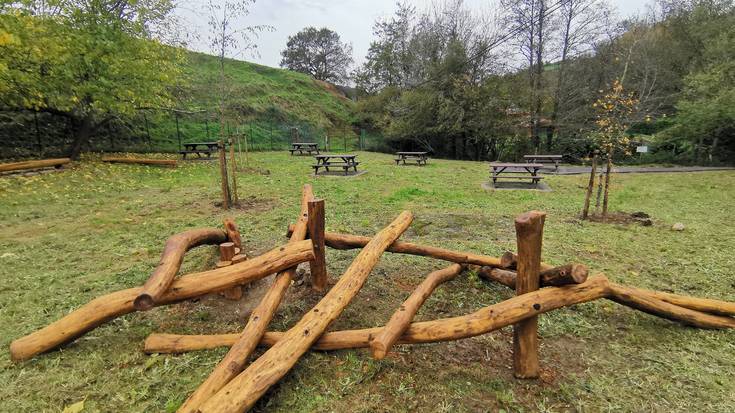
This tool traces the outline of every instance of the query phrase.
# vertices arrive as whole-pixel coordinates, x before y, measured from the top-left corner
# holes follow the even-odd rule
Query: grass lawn
[[[359,153],[360,167],[369,172],[356,178],[312,177],[309,157],[291,157],[286,153],[251,154],[251,165],[271,170],[269,174],[239,174],[238,180],[245,207],[225,214],[213,204],[219,199],[216,164],[205,162],[183,163],[175,169],[103,164],[89,159],[64,172],[27,177],[0,177],[0,411],[60,411],[67,405],[85,399],[85,411],[134,412],[174,411],[227,351],[222,349],[171,356],[142,354],[142,342],[149,333],[221,333],[238,331],[269,280],[257,282],[243,300],[234,303],[215,296],[121,317],[91,332],[62,349],[19,364],[11,363],[7,349],[10,341],[42,327],[98,295],[142,284],[156,266],[165,240],[174,233],[200,226],[219,226],[226,215],[235,216],[250,254],[257,254],[285,242],[286,227],[298,214],[301,184],[313,183],[315,194],[327,200],[327,230],[372,235],[405,209],[415,212],[415,221],[401,239],[497,256],[516,245],[512,217],[531,208],[547,211],[543,259],[552,264],[580,261],[613,280],[637,286],[735,301],[735,229],[731,221],[735,172],[614,175],[610,203],[613,211],[645,211],[653,217],[654,226],[598,224],[578,221],[587,176],[547,177],[553,192],[517,191],[483,192],[481,184],[488,176],[487,164],[433,159],[426,167],[395,167],[391,155]],[[540,316],[542,380],[522,382],[511,377],[511,329],[455,342],[397,347],[396,352],[381,362],[373,361],[365,350],[311,352],[255,406],[257,411],[572,411],[670,411],[731,412],[735,410],[735,331],[711,331],[688,328],[602,300]],[[386,253],[360,293],[330,329],[358,328],[383,325],[400,302],[428,272],[448,265],[431,259]],[[438,288],[416,317],[421,320],[460,315],[511,297],[512,291],[465,274]],[[272,324],[273,330],[286,330],[321,297],[296,281]],[[215,247],[199,247],[188,254],[182,269],[183,273],[212,268],[217,259]],[[334,283],[358,251],[328,251],[330,283]],[[687,225],[683,233],[669,230],[676,221]]]

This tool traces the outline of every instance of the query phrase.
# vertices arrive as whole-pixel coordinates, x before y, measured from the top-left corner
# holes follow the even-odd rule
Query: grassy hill
[[[225,66],[227,91],[226,105],[229,115],[228,130],[246,133],[251,149],[283,149],[291,140],[291,128],[298,128],[303,139],[318,139],[321,143],[325,134],[338,138],[341,145],[345,136],[350,136],[348,143],[357,141],[351,126],[353,119],[353,102],[332,85],[316,80],[303,74],[242,61],[228,59]],[[112,122],[85,146],[84,150],[101,151],[169,152],[178,150],[179,137],[183,143],[218,137],[219,125],[217,112],[220,83],[219,61],[216,57],[189,51],[184,69],[184,79],[176,91],[179,101],[177,108],[184,110],[178,116],[178,136],[175,113],[164,110],[146,110],[131,118],[125,118]],[[9,141],[13,150],[2,153],[0,157],[17,158],[65,155],[70,144],[68,124],[65,119],[47,114],[38,114],[39,143],[36,132],[33,113],[2,113],[0,117],[0,138]]]

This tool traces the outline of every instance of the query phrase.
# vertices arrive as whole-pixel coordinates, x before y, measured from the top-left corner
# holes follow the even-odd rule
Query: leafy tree
[[[89,140],[98,129],[116,117],[134,114],[139,108],[169,106],[171,102],[170,88],[179,76],[180,50],[162,45],[154,36],[169,16],[173,6],[169,0],[145,0],[133,2],[123,2],[111,0],[90,0],[70,2],[45,2],[40,0],[22,2],[7,6],[0,18],[0,85],[0,101],[4,109],[43,111],[69,118],[75,136],[69,153],[72,158],[78,158],[83,143]]]
[[[338,34],[326,28],[317,29],[313,27],[306,27],[296,34],[288,38],[286,49],[281,52],[282,59],[280,66],[288,69],[308,74],[319,80],[331,82],[345,82],[348,78],[348,68],[353,63],[352,54],[352,46],[346,43],[342,43]]]

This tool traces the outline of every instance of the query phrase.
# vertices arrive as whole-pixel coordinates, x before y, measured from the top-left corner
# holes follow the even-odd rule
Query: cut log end
[[[370,348],[372,353],[373,359],[377,360],[381,360],[385,358],[387,354],[387,349],[382,343],[378,343],[374,341],[372,341],[370,345]]]
[[[136,297],[134,301],[134,308],[139,311],[146,311],[152,309],[155,305],[153,297],[148,294],[143,293]]]
[[[517,255],[509,251],[507,251],[501,256],[500,261],[500,266],[505,269],[515,269],[517,264]]]

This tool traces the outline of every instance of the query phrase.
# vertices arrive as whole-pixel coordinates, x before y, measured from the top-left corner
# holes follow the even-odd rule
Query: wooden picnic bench
[[[211,142],[200,142],[184,143],[185,150],[180,150],[179,152],[183,157],[185,161],[187,154],[196,154],[199,159],[205,159],[202,155],[206,155],[206,158],[211,158],[211,154],[217,152],[218,148],[218,142],[215,141]]]
[[[348,154],[331,154],[327,155],[315,155],[316,164],[312,166],[316,175],[318,173],[320,168],[324,168],[328,173],[330,168],[342,168],[346,176],[351,168],[357,173],[357,166],[360,162],[356,162],[356,155]]]
[[[554,164],[554,169],[557,170],[562,161],[563,155],[524,155],[524,161],[528,163],[543,164]]]
[[[526,180],[531,180],[533,184],[537,184],[543,177],[538,174],[539,170],[545,165],[538,163],[510,163],[495,162],[490,163],[493,185],[497,182],[498,179],[507,179],[522,182]]]
[[[312,155],[312,152],[316,152],[317,156],[320,153],[318,147],[318,143],[306,142],[291,143],[291,149],[288,151],[291,153],[292,157],[297,150],[301,156],[306,151],[310,155]]]
[[[405,166],[407,160],[414,161],[420,166],[426,164],[428,160],[428,152],[396,152],[397,158],[393,159],[395,160],[397,166],[402,161]]]

